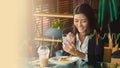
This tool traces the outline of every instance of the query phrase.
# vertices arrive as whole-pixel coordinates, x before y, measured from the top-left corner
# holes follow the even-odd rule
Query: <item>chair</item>
[[[112,39],[110,35],[110,33],[108,37],[109,41],[109,45],[112,51],[111,58],[111,63],[116,63],[119,68],[120,68],[120,51],[118,45],[119,44],[115,44],[115,47],[113,47],[112,43]]]

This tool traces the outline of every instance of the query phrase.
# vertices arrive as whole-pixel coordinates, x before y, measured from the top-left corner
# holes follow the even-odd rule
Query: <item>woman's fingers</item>
[[[70,49],[67,45],[66,46],[63,42],[63,50],[68,53],[72,55],[74,55],[76,50],[75,46],[74,45],[73,43]]]
[[[72,47],[71,44],[72,46],[71,41],[70,43],[67,39],[66,44],[69,49],[72,49]]]
[[[69,32],[67,35],[67,37],[70,42],[74,42],[75,40],[75,35],[73,33]]]
[[[76,48],[73,42],[72,44],[72,48]]]
[[[66,43],[62,43],[63,45],[63,50],[69,53],[75,52],[73,51],[76,49],[74,44],[69,42],[68,40]]]
[[[64,51],[69,52],[71,49],[69,45],[65,43],[63,43],[63,49]]]
[[[63,43],[63,47],[62,45],[64,51],[69,52],[70,50],[68,46]]]

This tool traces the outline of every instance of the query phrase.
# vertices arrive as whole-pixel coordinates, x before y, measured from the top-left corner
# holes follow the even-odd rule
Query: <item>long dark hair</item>
[[[85,15],[87,17],[88,21],[88,29],[86,31],[87,35],[91,35],[89,34],[93,33],[94,29],[97,29],[97,23],[94,12],[92,8],[89,4],[83,3],[85,4],[82,4],[78,6],[75,7],[74,12],[74,16],[76,14],[80,14],[81,13]],[[74,34],[78,33],[78,31],[74,24],[73,25],[73,30]]]

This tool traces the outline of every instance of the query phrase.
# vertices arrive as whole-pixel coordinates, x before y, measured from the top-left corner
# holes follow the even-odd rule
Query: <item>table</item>
[[[73,63],[65,64],[61,65],[49,63],[48,67],[44,67],[47,68],[117,68],[117,65],[113,63],[103,62],[97,62],[97,63],[93,65],[89,65],[85,62],[81,60],[79,60]],[[30,62],[30,68],[40,68],[40,67],[39,63],[38,63],[39,61],[37,61],[39,60],[35,61],[32,65]],[[37,62],[38,64],[35,64],[35,62]]]
[[[61,64],[63,65],[49,63],[48,67],[44,67],[47,68],[87,68],[88,66],[85,62],[81,61],[75,61],[77,62],[66,64]],[[32,68],[40,68],[40,66],[36,64],[35,66],[33,63]]]

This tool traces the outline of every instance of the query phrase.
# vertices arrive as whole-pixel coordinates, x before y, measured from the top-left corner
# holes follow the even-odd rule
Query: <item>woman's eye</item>
[[[82,21],[85,22],[87,21]]]
[[[73,21],[77,23],[78,21],[77,20]]]
[[[85,23],[87,22],[87,20],[83,20],[80,22]]]
[[[75,23],[86,23],[88,21],[83,19],[81,20],[74,20]]]

